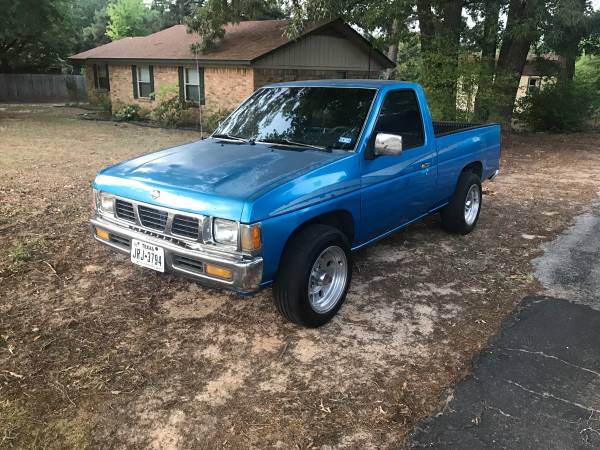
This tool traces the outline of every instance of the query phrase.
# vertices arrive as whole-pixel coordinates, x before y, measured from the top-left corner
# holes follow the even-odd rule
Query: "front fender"
[[[360,190],[358,189],[344,195],[285,214],[267,219],[262,222],[263,250],[263,277],[262,284],[266,285],[273,281],[276,275],[284,249],[291,235],[302,225],[322,215],[336,211],[347,211],[353,218],[355,230],[355,236],[358,236],[360,220]]]

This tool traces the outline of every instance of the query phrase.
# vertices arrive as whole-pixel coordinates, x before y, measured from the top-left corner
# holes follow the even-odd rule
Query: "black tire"
[[[346,237],[341,231],[334,227],[326,225],[316,224],[308,226],[293,236],[287,245],[281,260],[279,271],[273,287],[273,294],[274,302],[279,312],[290,321],[303,326],[313,328],[324,325],[332,319],[341,307],[346,297],[351,280],[352,272],[352,263],[350,246]],[[312,268],[319,255],[330,246],[337,246],[342,249],[346,257],[346,281],[343,293],[333,308],[324,313],[320,313],[314,310],[309,301],[308,283]]]
[[[449,204],[441,211],[442,225],[445,230],[451,233],[465,235],[471,232],[477,224],[481,210],[482,204],[482,191],[480,178],[475,174],[471,172],[463,172],[459,178],[455,192]],[[479,192],[479,208],[473,223],[467,223],[465,216],[465,209],[466,197],[472,186],[476,186]]]

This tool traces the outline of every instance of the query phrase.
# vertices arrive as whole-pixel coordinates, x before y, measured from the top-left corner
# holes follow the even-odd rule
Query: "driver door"
[[[402,152],[397,155],[382,155],[362,160],[361,179],[361,211],[362,241],[366,242],[408,223],[427,213],[434,203],[437,173],[437,154],[434,142],[427,142],[424,129],[422,116],[415,91],[411,89],[402,89],[388,92],[384,100],[365,155],[372,155],[376,133],[388,133],[402,136]]]

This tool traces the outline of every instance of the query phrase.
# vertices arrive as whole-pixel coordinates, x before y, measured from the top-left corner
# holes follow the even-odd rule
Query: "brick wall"
[[[208,66],[204,68],[205,95],[206,99],[203,110],[207,113],[229,110],[235,108],[247,97],[252,94],[254,87],[253,72],[252,68],[223,66],[219,67]],[[131,65],[109,65],[110,89],[110,95],[114,111],[126,104],[139,104],[144,112],[149,112],[153,107],[154,102],[141,98],[135,99],[133,93]],[[153,65],[155,93],[159,91],[162,86],[169,85],[178,85],[179,81],[178,72],[178,66]],[[89,63],[86,67],[86,74],[89,97],[93,103],[97,98],[97,94],[101,92],[94,90],[93,66]]]
[[[113,111],[115,111],[125,104],[136,104],[140,105],[142,113],[148,113],[153,107],[154,102],[145,98],[134,98],[132,80],[132,72],[131,65],[109,65],[110,89],[110,94],[113,106]],[[171,66],[153,65],[154,81],[154,88],[155,92],[159,91],[161,87],[168,85],[173,85],[178,86],[178,70],[177,66]]]
[[[304,80],[334,79],[343,77],[344,73],[348,79],[364,79],[369,78],[369,73],[366,71],[341,71],[327,70],[305,69],[254,69],[254,88],[256,89],[270,83],[291,81]],[[370,77],[375,79],[379,77],[377,72],[371,72]]]
[[[216,112],[220,110],[230,110],[235,108],[254,91],[254,72],[252,68],[246,67],[225,66],[219,67],[208,66],[204,68],[205,86],[205,95],[206,99],[204,111],[208,113]]]
[[[302,69],[254,69],[250,67],[230,66],[204,66],[205,102],[203,113],[209,114],[221,111],[234,109],[256,89],[266,84],[283,81],[326,79],[340,78],[343,74],[339,71]],[[110,95],[114,111],[118,110],[123,104],[140,104],[143,113],[148,113],[153,107],[155,102],[141,98],[135,99],[133,95],[131,65],[121,64],[111,64],[109,68]],[[169,85],[178,85],[178,67],[166,65],[153,65],[155,93],[159,91],[162,86]],[[88,95],[92,102],[103,92],[94,90],[93,73],[93,66],[89,63],[86,67],[86,75],[88,87]],[[368,78],[368,72],[357,71],[345,71],[347,78]],[[371,73],[372,78],[376,77],[377,73]]]

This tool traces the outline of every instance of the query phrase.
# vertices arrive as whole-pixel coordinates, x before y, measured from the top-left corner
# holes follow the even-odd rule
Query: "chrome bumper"
[[[109,222],[98,215],[91,219],[91,228],[94,238],[99,242],[106,245],[119,252],[129,255],[131,238],[154,244],[163,248],[165,253],[165,269],[170,272],[180,273],[194,279],[207,286],[230,289],[243,294],[254,292],[258,290],[262,279],[263,261],[261,257],[254,257],[250,259],[246,257],[202,250],[192,250],[153,236],[130,229],[125,226]],[[211,264],[230,270],[233,276],[230,280],[218,278],[204,273],[202,268],[206,263]],[[109,240],[102,239],[96,234],[95,227],[97,227],[109,233]],[[179,256],[193,260],[193,266],[187,264],[183,266],[177,262]]]

